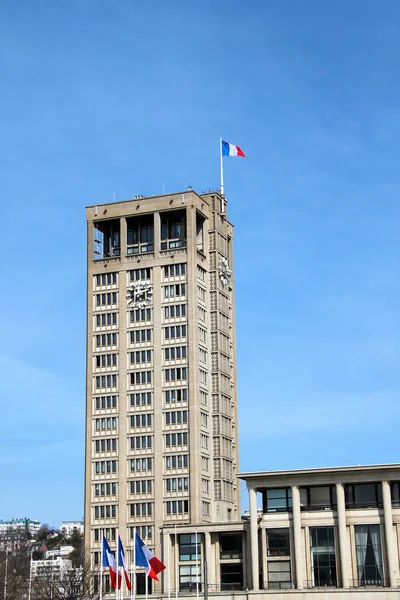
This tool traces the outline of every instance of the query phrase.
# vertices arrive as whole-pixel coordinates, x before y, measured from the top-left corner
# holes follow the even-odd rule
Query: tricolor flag
[[[118,543],[117,547],[118,557],[118,562],[119,566],[122,566],[124,571],[126,584],[129,591],[132,589],[131,581],[130,581],[128,569],[126,561],[125,554],[121,539],[119,535],[118,536]]]
[[[147,576],[157,581],[159,581],[157,574],[163,571],[167,567],[158,559],[154,555],[137,534],[136,533],[135,540],[135,565],[145,567],[146,572]]]
[[[225,141],[221,140],[222,148],[222,156],[236,156],[245,157],[245,155],[239,146],[234,145]]]
[[[109,568],[110,577],[112,585],[114,589],[117,587],[117,565],[116,560],[111,550],[107,541],[103,534],[102,541],[102,568]],[[118,589],[120,589],[122,576],[118,573]]]

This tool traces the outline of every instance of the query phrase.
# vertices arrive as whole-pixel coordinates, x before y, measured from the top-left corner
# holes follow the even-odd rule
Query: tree
[[[48,531],[49,533],[49,528],[48,524],[42,524],[37,534],[37,540],[39,541],[43,541],[47,539]]]
[[[30,557],[24,550],[20,549],[12,552],[0,551],[0,587],[4,600],[22,600],[27,597],[30,566]]]
[[[47,573],[35,578],[32,588],[32,600],[99,600],[99,593],[96,576],[91,569],[89,561],[85,560],[83,564],[80,568],[75,568],[67,569],[63,571],[53,579]]]

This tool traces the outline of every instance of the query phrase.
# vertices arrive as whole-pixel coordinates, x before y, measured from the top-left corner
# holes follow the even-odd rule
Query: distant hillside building
[[[63,535],[68,536],[72,535],[73,531],[77,531],[82,535],[84,531],[84,525],[83,521],[66,521],[61,523],[60,530]]]
[[[8,534],[12,532],[28,532],[32,535],[35,536],[39,530],[41,525],[40,521],[36,520],[32,520],[26,517],[24,518],[18,518],[7,521],[0,520],[0,536]]]

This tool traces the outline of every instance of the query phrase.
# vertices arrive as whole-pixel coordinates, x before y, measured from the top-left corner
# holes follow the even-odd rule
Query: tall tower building
[[[193,525],[238,519],[239,491],[235,475],[238,468],[238,452],[233,255],[233,228],[227,219],[225,198],[217,193],[197,194],[191,191],[87,207],[88,240],[85,516],[85,545],[95,567],[100,563],[101,530],[114,548],[117,528],[127,549],[135,528],[145,542],[158,556],[160,551],[160,527],[175,523]]]

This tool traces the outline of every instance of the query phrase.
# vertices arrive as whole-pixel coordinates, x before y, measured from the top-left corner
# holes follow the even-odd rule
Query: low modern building
[[[205,575],[209,593],[251,594],[254,599],[271,593],[279,600],[293,595],[297,598],[306,598],[311,592],[314,600],[325,599],[330,592],[336,598],[400,598],[400,464],[243,473],[237,476],[246,482],[249,493],[249,521],[192,525],[162,528],[162,558],[169,567],[163,577],[163,592],[204,592]],[[256,510],[262,500],[262,511]]]
[[[68,557],[74,549],[74,547],[69,545],[64,545],[52,550],[48,550],[45,554],[45,558],[48,559],[53,559],[57,557]]]
[[[84,531],[84,522],[82,521],[66,521],[61,523],[60,530],[61,533],[66,536],[70,536],[73,532],[73,531],[77,531],[82,535]]]
[[[63,576],[63,574],[72,569],[72,561],[68,559],[60,557],[49,560],[37,560],[31,562],[31,575],[33,580],[36,577],[40,577],[47,576],[52,577],[56,580]]]

